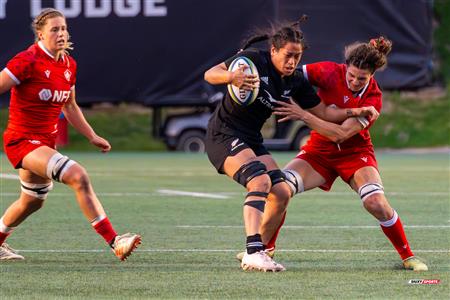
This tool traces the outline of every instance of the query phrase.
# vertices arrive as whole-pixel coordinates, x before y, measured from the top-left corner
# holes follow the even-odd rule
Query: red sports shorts
[[[356,150],[351,152],[341,153],[337,151],[330,154],[326,154],[308,149],[306,149],[299,152],[296,158],[304,160],[310,164],[326,181],[320,188],[326,191],[330,190],[333,183],[338,176],[342,178],[348,184],[356,171],[364,167],[371,166],[378,170],[378,167],[375,155],[372,149]]]
[[[25,156],[34,150],[42,146],[47,146],[51,148],[55,149],[56,145],[56,134],[26,134],[8,129],[3,133],[4,149],[5,153],[11,163],[16,169],[21,168],[22,161]]]

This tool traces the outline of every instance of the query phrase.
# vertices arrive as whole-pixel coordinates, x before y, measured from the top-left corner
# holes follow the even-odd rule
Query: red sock
[[[280,230],[283,225],[285,221],[286,215],[286,211],[283,215],[281,222],[279,226],[274,234],[270,240],[265,247],[265,248],[270,250],[275,249],[276,245],[276,241],[279,234]]]
[[[105,217],[105,218],[96,223],[92,225],[98,234],[102,236],[107,243],[111,245],[114,239],[117,235],[116,231],[113,229],[112,225],[107,217]]]
[[[0,232],[0,246],[1,246],[9,235],[11,233],[6,233]]]
[[[403,260],[410,257],[414,255],[411,250],[404,232],[403,226],[401,221],[396,212],[394,210],[394,215],[391,220],[384,222],[380,222],[380,226],[385,234],[391,242]]]

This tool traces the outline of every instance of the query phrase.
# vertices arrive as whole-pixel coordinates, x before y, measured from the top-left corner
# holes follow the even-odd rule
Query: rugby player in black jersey
[[[244,270],[285,271],[284,267],[274,261],[265,252],[260,233],[260,227],[263,217],[279,223],[281,216],[277,210],[278,203],[275,199],[290,199],[291,191],[286,183],[283,173],[263,144],[263,138],[260,131],[266,120],[270,117],[277,106],[276,101],[288,101],[292,99],[304,109],[324,120],[336,123],[342,122],[349,117],[368,116],[372,119],[377,119],[378,113],[374,107],[339,109],[328,107],[322,102],[311,85],[296,68],[306,47],[302,32],[299,27],[301,20],[291,25],[282,25],[268,33],[251,37],[245,44],[242,51],[206,71],[204,75],[205,80],[213,85],[230,84],[248,90],[252,90],[259,86],[259,92],[254,102],[246,107],[232,100],[228,92],[216,109],[209,122],[206,140],[206,151],[211,162],[220,174],[225,174],[246,188],[248,192],[245,198],[243,213],[246,236],[246,252],[240,265]],[[238,69],[233,72],[228,71],[231,61],[240,56],[248,57],[255,65],[260,76],[245,74],[244,69]],[[267,39],[269,43],[268,51],[247,48],[254,43]]]

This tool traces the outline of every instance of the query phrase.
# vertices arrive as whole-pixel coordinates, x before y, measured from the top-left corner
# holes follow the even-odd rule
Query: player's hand
[[[97,147],[101,149],[101,152],[106,153],[110,151],[111,150],[111,146],[109,142],[105,139],[99,136],[95,135],[90,141],[90,143]]]
[[[289,102],[278,101],[276,102],[279,106],[275,108],[275,110],[274,114],[279,116],[283,117],[277,121],[280,122],[284,122],[290,120],[303,120],[307,112],[304,110],[291,99],[289,99]]]
[[[255,74],[245,74],[244,72],[246,68],[249,68],[246,66],[242,66],[242,67],[238,69],[231,73],[231,78],[230,83],[235,86],[242,89],[251,91],[252,90],[258,87],[259,87],[260,82],[259,77]]]
[[[366,107],[354,108],[352,109],[354,117],[369,117],[371,122],[377,120],[380,114],[379,113],[373,106],[370,106]]]

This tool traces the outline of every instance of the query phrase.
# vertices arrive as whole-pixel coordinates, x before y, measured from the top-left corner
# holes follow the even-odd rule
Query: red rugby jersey
[[[11,90],[11,96],[9,112],[8,129],[25,133],[34,133],[45,134],[57,132],[57,122],[63,106],[70,98],[71,89],[74,87],[76,80],[76,62],[72,57],[65,55],[56,62],[53,57],[45,48],[41,43],[35,43],[26,50],[18,54],[8,62],[4,71],[17,83]]]
[[[318,88],[317,92],[323,102],[327,105],[334,105],[340,108],[353,108],[370,106],[374,106],[379,113],[382,106],[382,94],[375,79],[371,78],[368,84],[356,95],[349,89],[345,76],[347,68],[345,64],[339,64],[332,62],[320,62],[318,63],[303,65],[303,71],[305,76],[311,84]],[[329,151],[333,152],[337,149],[352,151],[358,148],[362,148],[373,147],[368,130],[373,123],[366,118],[358,118],[365,128],[338,146],[330,140],[314,131],[312,131],[311,138],[306,146],[323,151]]]

